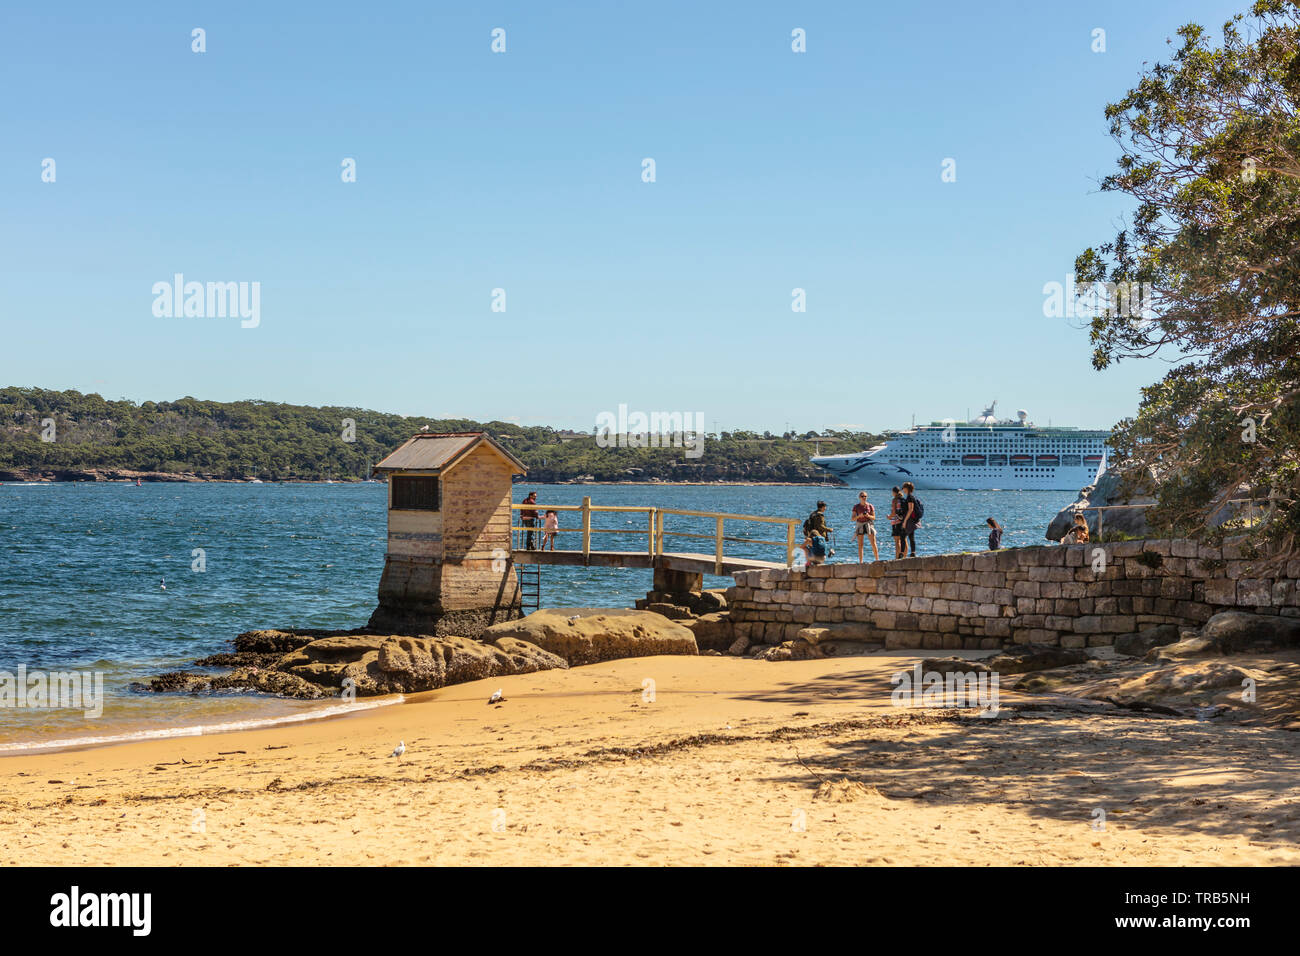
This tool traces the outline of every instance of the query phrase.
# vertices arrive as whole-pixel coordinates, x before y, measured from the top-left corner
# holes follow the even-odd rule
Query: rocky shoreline
[[[475,680],[582,666],[616,659],[672,654],[744,657],[773,662],[868,655],[887,650],[879,635],[856,623],[802,628],[794,640],[756,646],[732,633],[724,595],[711,590],[678,594],[651,592],[637,610],[578,608],[543,609],[523,618],[490,626],[478,637],[389,634],[368,630],[273,629],[244,632],[234,640],[234,650],[194,661],[197,671],[173,671],[132,686],[138,692],[197,694],[251,691],[302,700],[421,692]],[[1300,618],[1223,611],[1195,630],[1164,624],[1117,638],[1113,647],[1075,648],[1031,644],[1006,648],[985,659],[961,656],[922,659],[920,667],[927,673],[998,674],[1007,690],[1048,696],[1056,703],[1071,697],[1083,707],[1119,708],[1201,720],[1215,718],[1300,731]],[[1258,703],[1254,688],[1268,686],[1267,700]]]
[[[251,483],[252,477],[235,478],[191,472],[165,472],[110,468],[21,468],[17,469],[0,469],[0,483],[34,482],[47,483],[76,482],[133,482],[138,479],[144,482],[190,483]],[[843,487],[842,483],[828,484],[821,482],[770,482],[729,480],[707,481],[566,481],[529,481],[529,485],[565,485],[670,486],[797,487]],[[293,477],[280,479],[257,479],[264,483],[358,483],[364,480],[353,475],[329,479]]]
[[[186,670],[166,673],[131,686],[136,692],[185,693],[252,691],[302,699],[413,693],[480,679],[555,669],[629,657],[675,654],[697,655],[698,650],[692,631],[656,613],[614,609],[561,608],[538,611],[528,617],[491,626],[477,639],[454,636],[388,634],[363,628],[348,630],[282,629],[249,631],[236,636],[234,650],[194,661],[194,667],[229,669],[217,674]]]
[[[101,469],[59,468],[55,469],[0,469],[0,483],[18,482],[61,483],[135,482],[190,483],[252,483],[254,478],[232,478],[215,475],[186,472],[166,472],[108,468]],[[352,477],[331,479],[295,478],[257,480],[266,483],[358,483],[363,479]]]

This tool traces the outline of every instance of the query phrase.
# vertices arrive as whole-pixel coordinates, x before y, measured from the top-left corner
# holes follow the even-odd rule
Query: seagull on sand
[[[399,743],[390,756],[398,758],[399,763],[406,749],[404,741],[399,741]]]
[[[490,705],[502,702],[506,699],[503,696],[502,690],[499,687],[491,696],[487,703]]]

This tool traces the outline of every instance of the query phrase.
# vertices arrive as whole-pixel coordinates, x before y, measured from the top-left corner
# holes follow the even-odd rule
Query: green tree
[[[1158,505],[1148,515],[1155,528],[1178,535],[1204,532],[1234,496],[1271,497],[1270,519],[1251,531],[1256,541],[1271,541],[1280,557],[1295,554],[1300,528],[1297,481],[1300,416],[1300,8],[1294,0],[1261,0],[1223,26],[1220,45],[1201,27],[1191,23],[1177,31],[1182,43],[1170,62],[1154,65],[1125,97],[1105,110],[1121,151],[1117,170],[1103,180],[1102,190],[1126,194],[1138,202],[1131,221],[1112,241],[1084,251],[1075,262],[1078,283],[1131,293],[1106,296],[1090,319],[1094,367],[1162,353],[1175,363],[1162,380],[1143,390],[1137,415],[1118,424],[1112,441],[1121,466],[1154,476]]]

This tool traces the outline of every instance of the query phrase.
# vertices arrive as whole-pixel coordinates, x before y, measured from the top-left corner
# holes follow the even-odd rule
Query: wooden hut
[[[485,432],[417,434],[377,464],[374,473],[388,476],[388,531],[385,563],[379,587],[379,603],[370,620],[371,628],[399,633],[452,634],[475,638],[489,624],[520,617],[520,593],[511,555],[511,492],[513,476],[527,474],[523,463]]]

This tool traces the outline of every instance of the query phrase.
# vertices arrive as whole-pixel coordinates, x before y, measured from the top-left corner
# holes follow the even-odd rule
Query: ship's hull
[[[841,458],[814,458],[813,462],[852,488],[871,489],[888,489],[910,480],[916,489],[959,490],[1077,490],[1095,482],[1099,466],[1059,466],[1029,474],[1018,474],[1013,466],[967,466],[945,469],[947,474],[928,474],[924,465],[910,467],[859,457]]]

